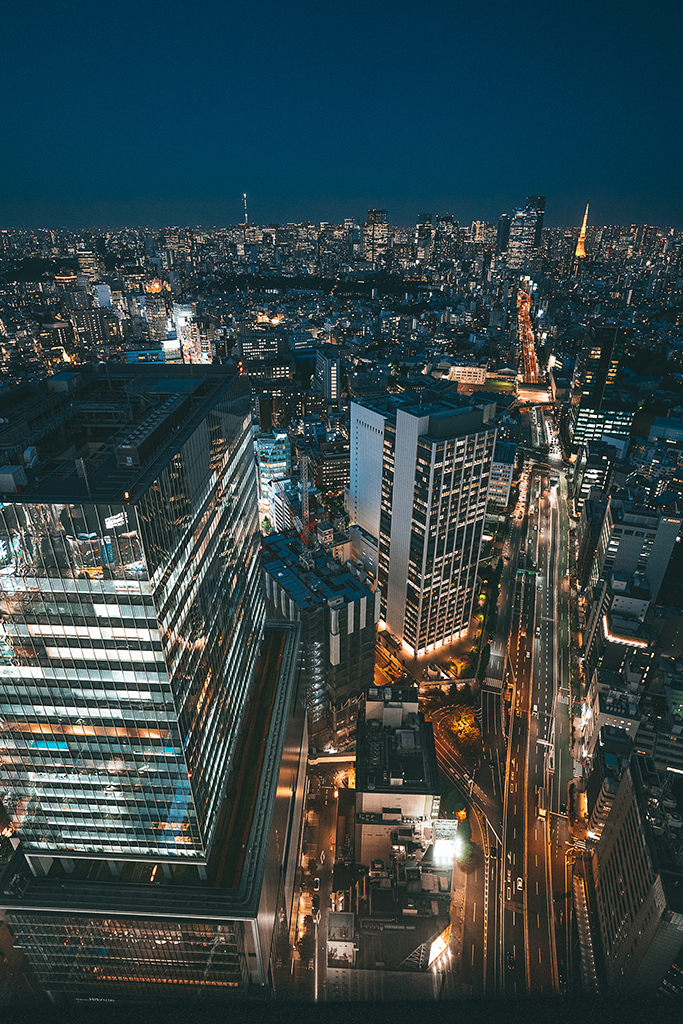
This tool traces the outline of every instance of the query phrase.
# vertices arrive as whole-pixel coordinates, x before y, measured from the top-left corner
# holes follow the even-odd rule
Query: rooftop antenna
[[[245,193],[243,194],[244,214],[244,219],[245,227],[248,226],[248,221],[247,198],[247,194]]]

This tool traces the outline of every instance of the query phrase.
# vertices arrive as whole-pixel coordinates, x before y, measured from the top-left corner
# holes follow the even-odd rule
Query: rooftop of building
[[[661,512],[656,509],[638,504],[628,492],[624,491],[609,496],[610,512],[614,523],[620,525],[641,525],[655,528],[664,517]],[[679,520],[670,520],[674,522]]]
[[[237,376],[233,367],[214,365],[125,365],[112,363],[85,365],[14,389],[3,396],[3,421],[0,425],[0,476],[4,502],[99,503],[134,501],[143,494],[216,404],[225,397]],[[18,486],[13,486],[6,468],[19,467],[24,473],[14,474]]]
[[[513,443],[497,441],[494,452],[493,461],[497,463],[513,465],[515,461],[517,452],[517,445]]]
[[[279,765],[299,681],[298,664],[299,626],[290,622],[269,622],[266,627],[240,737],[205,874],[194,861],[169,860],[170,872],[159,869],[159,862],[118,861],[115,875],[111,869],[112,860],[73,857],[73,851],[65,850],[63,859],[55,853],[46,877],[33,877],[25,860],[21,845],[0,876],[3,906],[9,909],[61,911],[88,914],[113,914],[138,917],[251,918],[257,913],[265,867],[270,826],[278,799],[284,798],[278,787],[279,771],[270,769],[271,764]],[[20,886],[10,881],[17,876],[22,880]]]
[[[610,690],[598,693],[598,708],[602,714],[626,720],[640,721],[641,715],[639,707],[639,695],[624,691],[610,689]]]
[[[337,603],[357,602],[363,598],[373,598],[372,592],[335,560],[321,547],[306,548],[296,534],[283,534],[273,534],[263,539],[262,560],[264,568],[302,610],[312,608],[326,602],[333,606]]]
[[[420,394],[385,395],[377,399],[369,399],[356,403],[381,414],[391,421],[395,421],[399,412],[418,418],[428,418],[428,425],[421,435],[437,442],[481,430],[495,413],[495,402],[482,401],[479,397],[461,396],[454,392],[446,393],[427,385]]]
[[[358,792],[402,793],[433,794],[438,791],[438,774],[432,726],[418,710],[417,688],[411,687],[369,687],[365,700],[359,707],[356,746],[356,788]]]

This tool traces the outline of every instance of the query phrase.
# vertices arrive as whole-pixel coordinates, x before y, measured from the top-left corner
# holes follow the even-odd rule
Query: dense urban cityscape
[[[547,227],[545,196],[524,197],[494,223],[426,212],[405,228],[382,208],[336,223],[252,224],[245,194],[242,223],[224,228],[0,229],[0,1000],[59,1006],[210,998],[331,1003],[641,995],[679,1006],[683,981],[683,230],[646,224],[597,226],[583,204],[572,228]]]

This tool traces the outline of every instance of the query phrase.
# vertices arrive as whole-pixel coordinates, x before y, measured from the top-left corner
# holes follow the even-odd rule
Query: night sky
[[[511,3],[451,0],[315,3],[304,0],[237,0],[155,3],[27,0],[3,7],[0,35],[0,227],[226,224],[242,221],[241,193],[248,192],[250,222],[363,218],[368,207],[387,208],[391,224],[414,224],[419,212],[451,213],[462,222],[494,220],[536,194],[547,195],[546,224],[579,224],[588,198],[593,223],[648,223],[683,228],[683,5],[680,0]]]

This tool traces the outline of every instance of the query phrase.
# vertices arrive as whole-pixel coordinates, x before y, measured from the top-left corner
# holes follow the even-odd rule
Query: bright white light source
[[[433,942],[431,946],[429,960],[430,965],[447,949],[447,941],[442,933]]]
[[[458,840],[442,839],[436,839],[434,845],[434,863],[444,865],[452,865],[456,852],[459,848]]]

